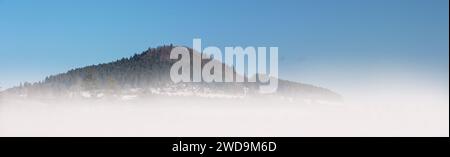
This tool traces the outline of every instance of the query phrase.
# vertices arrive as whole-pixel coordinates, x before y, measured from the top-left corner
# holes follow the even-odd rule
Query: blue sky
[[[430,82],[437,86],[448,86],[449,70],[449,17],[448,0],[281,0],[219,0],[215,1],[201,0],[157,0],[153,1],[125,0],[0,0],[0,87],[7,88],[25,81],[38,81],[49,75],[64,72],[72,68],[112,61],[122,57],[127,57],[151,47],[164,44],[191,45],[193,38],[202,38],[203,46],[279,46],[280,77],[341,90],[346,86],[360,82],[368,83],[382,79],[405,82],[405,78]]]

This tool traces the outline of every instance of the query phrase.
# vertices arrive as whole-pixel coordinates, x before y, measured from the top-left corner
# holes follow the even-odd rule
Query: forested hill
[[[25,88],[30,88],[42,90],[43,89],[50,89],[59,91],[70,90],[84,90],[107,89],[114,89],[138,87],[153,85],[158,85],[167,82],[170,78],[168,75],[168,70],[173,62],[168,57],[173,46],[162,46],[157,48],[151,48],[141,53],[128,58],[123,58],[113,62],[89,66],[70,70],[65,73],[50,76],[46,77],[43,81],[31,84],[32,83],[24,83],[12,89]]]
[[[257,94],[258,83],[182,83],[174,84],[169,77],[171,65],[178,60],[170,60],[170,53],[174,46],[172,45],[165,45],[155,48],[151,48],[141,53],[136,54],[128,58],[123,58],[113,62],[89,66],[70,70],[65,73],[50,76],[46,77],[44,81],[33,83],[24,83],[17,87],[6,90],[7,93],[21,95],[40,97],[68,96],[72,97],[88,92],[90,96],[94,93],[117,95],[117,93],[129,93],[130,90],[140,95],[146,95],[170,93],[169,95],[174,95],[182,93],[195,93],[187,95],[199,95],[196,93],[209,94],[222,94],[231,93],[235,95]],[[327,89],[289,81],[280,80],[277,94],[289,95],[289,96],[302,98],[339,99],[339,95]],[[224,70],[231,70],[234,74],[234,69],[227,66],[221,63],[216,63],[221,65]],[[199,54],[192,51],[192,49],[188,48],[192,57]],[[212,60],[205,60],[207,62]]]

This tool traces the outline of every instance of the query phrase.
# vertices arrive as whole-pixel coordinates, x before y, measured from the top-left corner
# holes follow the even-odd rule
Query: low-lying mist
[[[278,136],[439,136],[448,136],[449,120],[448,95],[432,93],[428,96],[408,91],[398,91],[390,93],[386,93],[384,97],[376,97],[368,93],[357,95],[344,95],[344,101],[331,103],[316,101],[294,101],[290,99],[285,99],[266,97],[239,97],[217,98],[182,96],[158,96],[146,98],[106,99],[36,99],[1,97],[0,104],[0,136]]]

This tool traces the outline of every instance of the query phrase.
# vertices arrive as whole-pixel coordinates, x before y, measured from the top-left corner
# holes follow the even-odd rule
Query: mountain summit
[[[43,81],[35,83],[25,83],[13,88],[6,90],[4,94],[30,98],[53,98],[58,97],[100,99],[107,98],[130,99],[143,97],[162,96],[186,96],[207,97],[230,98],[242,98],[263,95],[258,93],[258,86],[262,83],[256,82],[230,83],[221,83],[217,82],[209,83],[202,82],[198,83],[175,83],[170,80],[170,68],[177,60],[170,59],[170,53],[174,46],[172,45],[165,45],[155,48],[150,48],[142,53],[136,54],[128,58],[123,58],[112,62],[89,66],[70,70],[65,73],[50,76],[46,77]],[[273,97],[291,100],[312,101],[338,101],[341,99],[339,95],[327,89],[310,85],[283,80],[279,79],[278,89],[276,93],[270,94],[264,94],[264,97]],[[230,67],[222,63],[218,63],[223,67],[223,71],[228,70],[232,70],[236,77],[242,77]],[[198,54],[188,47],[188,49],[192,57]]]

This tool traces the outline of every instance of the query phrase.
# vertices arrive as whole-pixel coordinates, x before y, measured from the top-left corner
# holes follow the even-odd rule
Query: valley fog
[[[401,92],[387,94],[390,98],[365,97],[361,95],[347,95],[342,103],[294,102],[288,100],[273,100],[269,98],[209,98],[187,97],[154,97],[146,99],[124,100],[84,100],[80,99],[48,100],[32,100],[2,97],[0,101],[0,136],[178,136],[274,136],[278,137],[289,136],[449,136],[449,121],[448,94],[435,94],[430,96],[418,95],[402,95]]]

